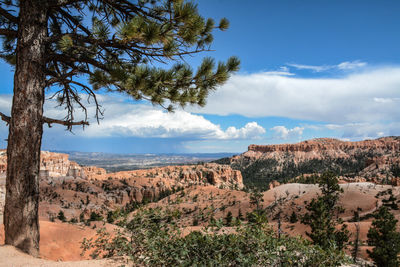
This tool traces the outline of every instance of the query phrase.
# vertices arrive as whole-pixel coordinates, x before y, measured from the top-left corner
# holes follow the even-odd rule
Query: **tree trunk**
[[[47,0],[20,0],[19,23],[16,59],[16,67],[14,79],[14,91],[7,150],[7,164],[6,197],[4,216],[5,234],[5,243],[16,247],[34,256],[39,256],[39,226],[38,217],[40,152],[43,129],[42,122],[45,80],[45,38],[47,34]]]

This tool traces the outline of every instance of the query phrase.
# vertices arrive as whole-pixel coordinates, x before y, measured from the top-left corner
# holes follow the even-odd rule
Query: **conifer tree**
[[[229,211],[226,216],[225,219],[225,225],[228,226],[232,226],[233,218],[232,213],[233,212]]]
[[[396,231],[396,225],[398,221],[386,206],[382,206],[374,215],[374,220],[370,229],[369,230],[367,235],[368,239],[368,245],[374,246],[372,251],[369,250],[367,251],[369,255],[374,261],[378,267],[397,267],[400,265],[400,261],[398,256],[400,252],[400,233]]]
[[[352,259],[353,257],[353,262],[356,263],[360,249],[360,226],[358,222],[357,224],[355,224],[356,231],[353,243],[353,247],[351,251]]]
[[[43,125],[61,124],[70,129],[76,125],[88,125],[87,102],[94,103],[96,109],[95,115],[98,120],[102,117],[103,111],[96,95],[101,90],[108,92],[117,92],[128,95],[137,100],[146,100],[172,111],[175,105],[183,106],[190,104],[204,106],[209,92],[226,81],[231,73],[238,69],[239,60],[233,57],[216,65],[212,58],[205,58],[196,71],[186,64],[183,59],[187,56],[210,50],[214,29],[226,30],[229,24],[227,20],[223,18],[217,26],[213,19],[205,19],[198,12],[196,4],[183,0],[0,0],[0,34],[3,38],[0,56],[15,68],[12,110],[10,116],[0,113],[0,117],[9,125],[7,153],[8,159],[5,212],[4,210],[5,243],[15,246],[32,255],[39,256],[39,231],[38,220],[40,151],[43,129]],[[46,96],[46,92],[66,110],[65,119],[43,117],[43,106]],[[77,122],[75,110],[82,110],[85,119]],[[89,83],[82,82],[82,77],[87,78]]]
[[[334,246],[340,250],[344,248],[349,239],[349,233],[344,224],[340,230],[336,230],[335,226],[342,221],[335,219],[335,214],[337,215],[343,212],[342,208],[337,206],[340,194],[343,192],[338,183],[336,176],[331,172],[326,172],[320,176],[318,180],[320,189],[322,194],[312,200],[305,208],[309,211],[302,217],[302,223],[310,226],[312,232],[305,232],[310,237],[314,244],[320,245],[324,249],[328,249]]]
[[[296,211],[293,211],[289,219],[289,222],[292,223],[296,223],[298,220],[297,216],[295,212]]]

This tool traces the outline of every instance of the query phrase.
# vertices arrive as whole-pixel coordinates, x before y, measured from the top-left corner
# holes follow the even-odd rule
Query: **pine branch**
[[[10,13],[5,9],[4,10],[1,6],[0,9],[0,16],[2,16],[7,19],[11,22],[16,23],[14,24],[18,24],[19,19]]]
[[[9,37],[17,37],[17,32],[16,30],[6,29],[2,29],[1,27],[0,31],[0,35],[3,35]]]
[[[75,18],[71,15],[62,9],[60,7],[58,10],[61,15],[65,18],[67,19],[74,24],[80,29],[88,35],[90,35],[92,34],[90,30],[85,27]]]
[[[61,7],[71,5],[81,1],[82,0],[59,0],[57,1],[53,2],[55,3],[50,4],[50,7],[54,8],[57,7]]]

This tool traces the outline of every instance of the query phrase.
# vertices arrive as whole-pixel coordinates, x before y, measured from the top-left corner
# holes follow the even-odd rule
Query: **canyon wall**
[[[398,184],[398,177],[400,170],[400,137],[386,137],[373,140],[367,140],[356,142],[349,142],[328,138],[321,138],[309,140],[294,144],[264,145],[250,145],[247,151],[239,155],[226,159],[215,162],[228,164],[234,169],[242,171],[244,182],[249,185],[254,184],[262,187],[266,189],[269,183],[275,180],[282,182],[290,182],[303,175],[319,173],[329,170],[333,171],[340,176],[341,180],[349,182],[354,181],[370,181],[376,183],[391,183]]]

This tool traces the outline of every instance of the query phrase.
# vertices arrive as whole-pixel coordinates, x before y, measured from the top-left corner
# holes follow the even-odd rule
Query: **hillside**
[[[400,137],[386,137],[373,140],[368,140],[356,142],[348,142],[335,139],[323,138],[309,140],[294,144],[268,145],[250,145],[247,151],[242,154],[228,158],[222,159],[214,162],[228,164],[233,168],[242,172],[244,183],[247,185],[254,185],[265,189],[271,181],[276,180],[282,182],[294,181],[302,175],[307,176],[311,174],[323,172],[327,170],[333,171],[345,181],[372,181],[378,183],[390,183],[399,184],[399,179],[395,178],[400,176],[399,166],[400,158]]]
[[[114,173],[107,173],[104,169],[93,166],[82,167],[75,162],[69,160],[69,155],[43,151],[41,155],[40,182],[40,202],[39,215],[42,220],[53,221],[61,210],[68,221],[72,219],[77,221],[90,218],[93,212],[99,216],[105,218],[108,212],[118,208],[122,209],[140,203],[152,202],[193,185],[208,185],[219,188],[243,189],[242,177],[240,171],[232,170],[230,166],[208,163],[200,165],[178,166],[171,166],[142,170],[126,171]],[[2,222],[5,188],[6,156],[4,152],[0,156],[0,219]]]

